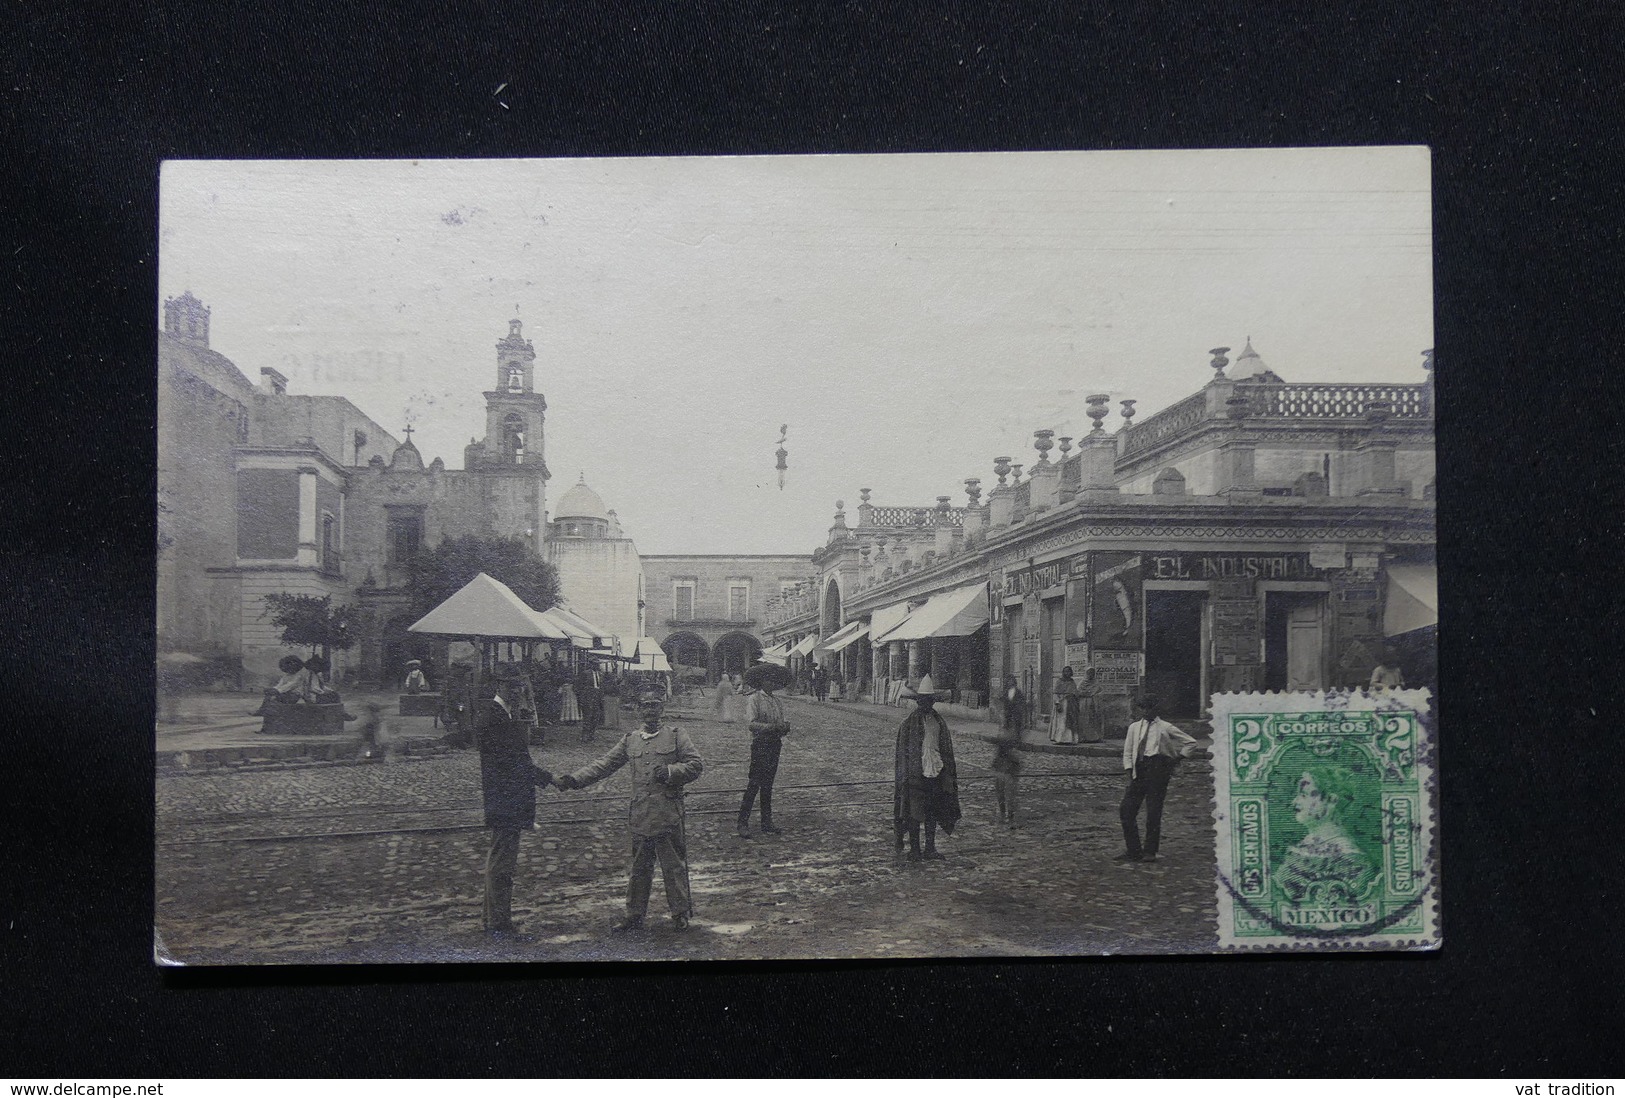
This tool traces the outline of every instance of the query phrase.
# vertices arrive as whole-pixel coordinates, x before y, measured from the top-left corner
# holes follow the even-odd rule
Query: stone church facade
[[[395,679],[406,659],[423,651],[423,640],[405,632],[411,621],[405,563],[417,549],[468,534],[520,539],[545,556],[546,524],[545,397],[535,387],[535,350],[516,319],[496,345],[494,383],[486,392],[485,435],[465,448],[463,469],[448,469],[438,456],[426,464],[407,431],[402,441],[343,397],[293,394],[279,372],[263,367],[255,385],[231,360],[209,347],[209,308],[188,293],[166,300],[158,350],[159,556],[157,583],[157,645],[160,656],[200,670],[192,677],[203,683],[251,688],[271,680],[284,649],[263,614],[264,596],[277,591],[327,596],[359,607],[358,643],[334,658],[338,677],[374,681]]]

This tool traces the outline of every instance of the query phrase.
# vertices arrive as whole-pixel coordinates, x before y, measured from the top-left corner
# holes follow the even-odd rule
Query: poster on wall
[[[1065,610],[1065,637],[1068,645],[1084,643],[1089,639],[1087,629],[1089,590],[1089,581],[1087,576],[1070,578],[1067,583]]]
[[[1091,582],[1090,608],[1088,618],[1088,640],[1094,650],[1141,650],[1143,646],[1141,554],[1114,551],[1093,553],[1094,566]]]
[[[1095,684],[1110,693],[1128,693],[1139,686],[1142,678],[1141,654],[1133,651],[1109,651],[1094,653],[1090,666],[1096,672]]]

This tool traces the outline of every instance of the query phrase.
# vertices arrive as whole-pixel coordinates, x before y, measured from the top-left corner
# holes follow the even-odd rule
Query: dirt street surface
[[[667,709],[694,739],[706,768],[688,792],[688,845],[696,914],[688,931],[671,929],[658,870],[646,930],[611,937],[608,926],[622,913],[629,857],[625,771],[583,792],[540,792],[537,829],[522,836],[513,912],[523,938],[492,940],[481,931],[482,870],[489,834],[481,826],[478,758],[470,751],[342,765],[163,774],[157,781],[156,920],[164,952],[183,964],[524,960],[626,960],[1077,955],[1210,951],[1216,922],[1208,763],[1182,763],[1169,790],[1159,862],[1117,866],[1110,859],[1123,849],[1116,811],[1125,782],[1116,759],[1028,754],[1018,827],[995,824],[989,746],[965,733],[955,735],[964,818],[952,837],[941,837],[942,862],[914,863],[894,860],[890,827],[893,732],[905,713],[794,700],[775,798],[776,835],[741,839],[733,831],[748,760],[748,728],[715,722],[707,701]],[[558,773],[608,750],[619,734],[601,730],[589,746],[568,726],[531,751],[538,764]]]

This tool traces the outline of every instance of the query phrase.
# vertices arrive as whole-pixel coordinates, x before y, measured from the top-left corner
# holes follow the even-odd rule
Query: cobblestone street
[[[156,922],[167,954],[180,963],[819,958],[1206,952],[1214,946],[1213,846],[1206,762],[1183,764],[1169,789],[1161,859],[1154,864],[1118,866],[1110,859],[1122,849],[1116,811],[1124,783],[1116,758],[1028,754],[1018,827],[995,824],[988,746],[961,723],[955,738],[965,819],[940,845],[947,860],[921,864],[894,861],[889,828],[893,732],[904,711],[793,701],[774,806],[782,835],[742,840],[733,831],[748,758],[746,726],[716,723],[706,702],[667,710],[691,734],[706,763],[703,777],[688,789],[688,841],[696,914],[691,930],[671,931],[657,874],[647,930],[623,937],[607,933],[622,907],[628,861],[625,771],[584,792],[540,792],[537,829],[522,838],[513,909],[525,939],[493,942],[480,931],[483,862],[489,835],[481,826],[478,757],[472,752],[401,756],[365,763],[161,774],[157,784]],[[567,727],[531,753],[552,771],[574,767],[610,747],[617,733],[602,730],[589,746]]]

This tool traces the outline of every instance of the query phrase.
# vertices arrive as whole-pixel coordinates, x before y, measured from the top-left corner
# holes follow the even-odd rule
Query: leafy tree
[[[420,550],[413,559],[409,587],[414,612],[421,615],[429,612],[482,572],[505,584],[533,609],[545,610],[562,602],[557,568],[537,555],[521,540],[472,536],[445,539],[434,548]]]
[[[261,620],[269,616],[272,626],[281,629],[280,641],[290,647],[308,647],[314,655],[318,648],[324,657],[330,657],[332,650],[346,650],[353,646],[356,610],[351,606],[333,607],[331,596],[319,596],[281,592],[264,596]]]

